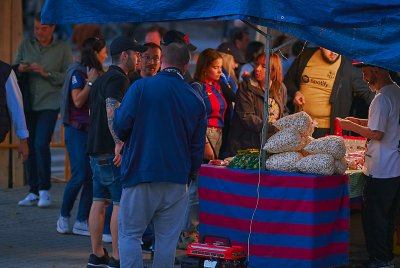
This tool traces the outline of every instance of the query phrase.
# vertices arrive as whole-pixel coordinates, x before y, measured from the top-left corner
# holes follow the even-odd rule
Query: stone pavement
[[[27,267],[32,268],[85,268],[91,249],[89,237],[80,236],[68,234],[68,235],[59,234],[56,230],[56,222],[59,215],[65,183],[54,183],[50,191],[53,199],[53,203],[51,207],[45,209],[36,207],[21,207],[17,205],[18,201],[24,197],[27,193],[29,187],[25,187],[14,189],[0,189],[0,267],[15,268],[23,268]],[[151,267],[150,254],[144,253],[145,265],[149,268]],[[104,244],[108,251],[111,252],[111,244]],[[178,250],[176,255],[182,255],[184,251]],[[75,210],[71,215],[75,215]]]
[[[26,267],[33,268],[40,267],[47,268],[81,268],[86,267],[86,263],[90,252],[90,241],[88,237],[72,235],[61,235],[56,232],[56,221],[58,217],[65,183],[57,183],[53,182],[53,186],[50,192],[53,198],[53,203],[51,207],[44,209],[36,207],[19,207],[16,203],[26,195],[28,188],[24,187],[15,189],[0,189],[0,267],[15,268],[22,268]],[[360,262],[364,261],[367,257],[362,233],[360,213],[352,213],[351,219],[350,252],[350,267],[357,267]],[[147,267],[151,268],[150,254],[143,254]],[[400,258],[396,258],[395,267],[400,267]],[[181,257],[185,251],[178,250],[177,255]],[[111,252],[111,244],[105,244],[106,248]]]

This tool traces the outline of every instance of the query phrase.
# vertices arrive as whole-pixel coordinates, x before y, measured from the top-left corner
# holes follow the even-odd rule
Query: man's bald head
[[[161,69],[163,69],[169,67],[174,67],[179,69],[183,72],[187,71],[188,64],[190,60],[190,53],[185,43],[172,43],[167,46],[163,46],[162,54],[161,59]]]

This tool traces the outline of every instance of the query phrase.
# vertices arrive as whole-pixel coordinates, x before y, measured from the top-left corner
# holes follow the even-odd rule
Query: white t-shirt
[[[381,88],[371,103],[369,110],[368,123],[368,127],[372,130],[377,130],[383,132],[384,136],[380,141],[374,140],[369,140],[365,159],[365,163],[363,169],[364,174],[377,178],[392,178],[400,176],[400,124],[400,88],[395,83]]]

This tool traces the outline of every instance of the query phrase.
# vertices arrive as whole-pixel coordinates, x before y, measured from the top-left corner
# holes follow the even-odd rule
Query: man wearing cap
[[[391,80],[388,70],[356,61],[353,64],[362,68],[363,77],[372,91],[377,93],[370,105],[368,119],[349,117],[339,120],[340,128],[355,132],[368,139],[368,143],[363,170],[366,180],[363,193],[363,200],[364,204],[362,214],[363,227],[367,250],[369,254],[369,261],[363,266],[369,268],[394,268],[393,260],[393,237],[395,226],[395,217],[398,211],[400,196],[400,87]]]
[[[112,64],[104,75],[97,79],[95,83],[88,85],[92,86],[89,99],[90,103],[90,126],[88,137],[88,145],[87,149],[90,157],[90,161],[93,174],[93,202],[89,217],[89,227],[91,236],[92,254],[90,255],[87,267],[119,267],[118,232],[118,221],[119,203],[122,189],[120,179],[121,174],[120,169],[122,158],[121,154],[123,143],[115,134],[112,128],[114,117],[114,111],[119,105],[130,84],[128,77],[128,73],[134,71],[140,60],[140,54],[147,49],[127,37],[118,37],[111,42],[110,51],[112,58]],[[111,220],[111,229],[113,257],[109,257],[107,252],[102,245],[102,236],[105,214],[105,208],[112,201],[113,205],[113,210]]]
[[[197,47],[193,45],[190,41],[188,36],[182,32],[175,30],[170,30],[165,33],[163,37],[163,41],[160,45],[167,46],[172,43],[182,43],[186,45],[190,52],[192,52],[196,51]],[[194,80],[193,79],[188,69],[184,74],[184,80],[189,83],[190,83]]]
[[[335,117],[345,117],[350,115],[353,101],[355,95],[360,97],[369,104],[375,95],[368,88],[366,84],[362,79],[361,72],[352,66],[351,61],[345,57],[327,49],[321,47],[319,48],[307,48],[297,58],[291,66],[284,78],[284,84],[286,85],[288,93],[288,107],[292,113],[296,110],[304,110],[318,123],[318,127],[312,135],[316,138],[326,136],[326,134],[334,134],[334,121]]]
[[[203,156],[207,121],[205,106],[202,100],[189,84],[183,81],[183,73],[187,70],[190,57],[190,53],[185,44],[174,42],[164,47],[161,57],[161,71],[155,76],[136,81],[128,91],[121,105],[115,112],[114,129],[118,137],[126,143],[121,168],[123,175],[121,179],[123,188],[120,205],[119,232],[119,240],[121,260],[121,267],[128,268],[143,268],[142,252],[140,244],[143,233],[150,222],[154,222],[155,242],[156,247],[152,267],[173,268],[177,241],[183,225],[188,199],[187,180],[194,176],[200,168]]]

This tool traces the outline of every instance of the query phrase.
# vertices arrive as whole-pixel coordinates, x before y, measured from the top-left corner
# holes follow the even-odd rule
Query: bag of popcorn
[[[345,156],[346,152],[346,147],[343,138],[339,136],[338,136],[333,135],[324,137],[316,139],[315,139],[305,146],[303,150],[308,153],[311,154],[317,154],[324,153],[332,155],[335,159],[341,159]]]
[[[294,128],[286,128],[279,131],[270,137],[267,141],[264,146],[264,150],[265,150],[269,153],[279,153],[297,151],[303,149],[306,144],[305,138],[301,136],[298,130]]]
[[[306,112],[302,111],[300,112],[285,116],[276,121],[273,125],[274,126],[280,130],[284,130],[283,129],[292,127],[296,129],[304,136],[311,136],[314,131],[315,124],[311,117],[306,113]]]
[[[308,173],[326,175],[333,175],[335,170],[334,162],[334,158],[331,155],[327,154],[314,154],[303,157],[302,159],[301,159],[296,163],[296,167],[300,172],[304,173]]]
[[[295,152],[283,152],[285,153],[280,153],[271,155],[266,161],[266,169],[269,170],[287,171],[290,172],[297,172],[296,164],[302,157],[301,153]]]

